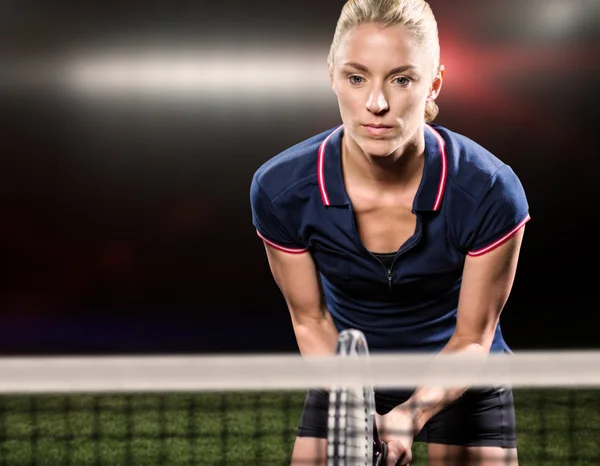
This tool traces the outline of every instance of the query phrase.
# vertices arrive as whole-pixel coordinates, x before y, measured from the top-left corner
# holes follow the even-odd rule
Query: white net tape
[[[369,357],[341,358],[335,356],[304,358],[298,355],[168,356],[50,357],[20,357],[0,358],[0,393],[92,392],[267,390],[304,389],[339,384],[358,387],[368,385],[393,388],[412,387],[423,384],[435,384],[439,386],[456,386],[460,385],[483,386],[506,384],[516,387],[562,387],[600,387],[600,351],[569,351],[565,352],[519,352],[512,355],[490,355],[483,361],[481,357],[461,355],[403,354],[373,354]]]

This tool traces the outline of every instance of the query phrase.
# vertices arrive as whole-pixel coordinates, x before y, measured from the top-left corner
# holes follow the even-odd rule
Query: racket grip
[[[374,463],[373,461],[374,466],[382,466],[387,456],[387,445],[385,442],[381,441],[380,443],[379,441],[379,447],[374,453]]]

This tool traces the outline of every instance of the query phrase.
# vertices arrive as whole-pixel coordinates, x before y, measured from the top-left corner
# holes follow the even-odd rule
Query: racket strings
[[[328,464],[332,466],[361,466],[365,465],[372,466],[372,430],[370,426],[369,412],[369,405],[366,401],[363,391],[345,388],[331,391],[331,399],[328,423],[329,431],[328,456],[330,460]]]
[[[373,389],[366,387],[361,388],[349,387],[333,387],[330,392],[328,419],[328,466],[374,466],[374,453],[373,448],[374,434],[373,430],[375,409]],[[369,352],[365,337],[361,332],[354,330],[344,330],[340,334],[336,351],[338,355],[345,357],[367,357]]]

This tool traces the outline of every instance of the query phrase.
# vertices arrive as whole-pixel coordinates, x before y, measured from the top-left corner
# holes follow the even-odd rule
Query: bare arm
[[[509,296],[515,277],[519,253],[524,232],[524,227],[507,242],[482,256],[475,257],[467,256],[464,267],[463,280],[459,300],[456,329],[451,338],[441,353],[467,353],[484,355],[489,353],[501,312]],[[468,387],[461,387],[446,389],[425,386],[417,389],[408,403],[421,407],[416,411],[415,428],[419,429],[435,414],[461,396]]]
[[[316,267],[310,253],[292,254],[278,250],[265,243],[265,247],[270,268],[273,276],[284,297],[290,312],[294,331],[300,352],[303,356],[312,355],[328,355],[334,352],[337,342],[338,332],[324,303]]]

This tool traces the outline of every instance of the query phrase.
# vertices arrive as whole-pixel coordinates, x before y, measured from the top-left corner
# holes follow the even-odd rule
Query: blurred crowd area
[[[271,277],[261,244],[252,227],[248,194],[251,177],[260,164],[287,147],[341,122],[327,76],[326,56],[342,2],[311,1],[286,4],[267,2],[159,2],[154,5],[128,0],[91,6],[76,3],[4,2],[0,14],[0,240],[2,251],[0,291],[0,352],[295,351],[295,345],[285,305]],[[596,84],[600,75],[600,4],[595,0],[485,1],[430,1],[440,28],[442,62],[447,69],[436,122],[473,138],[514,168],[527,191],[533,220],[528,225],[516,283],[502,320],[506,338],[516,348],[594,346],[598,313],[594,312],[597,253],[595,229],[600,181],[595,118],[600,101]],[[549,326],[540,330],[540,318]]]

